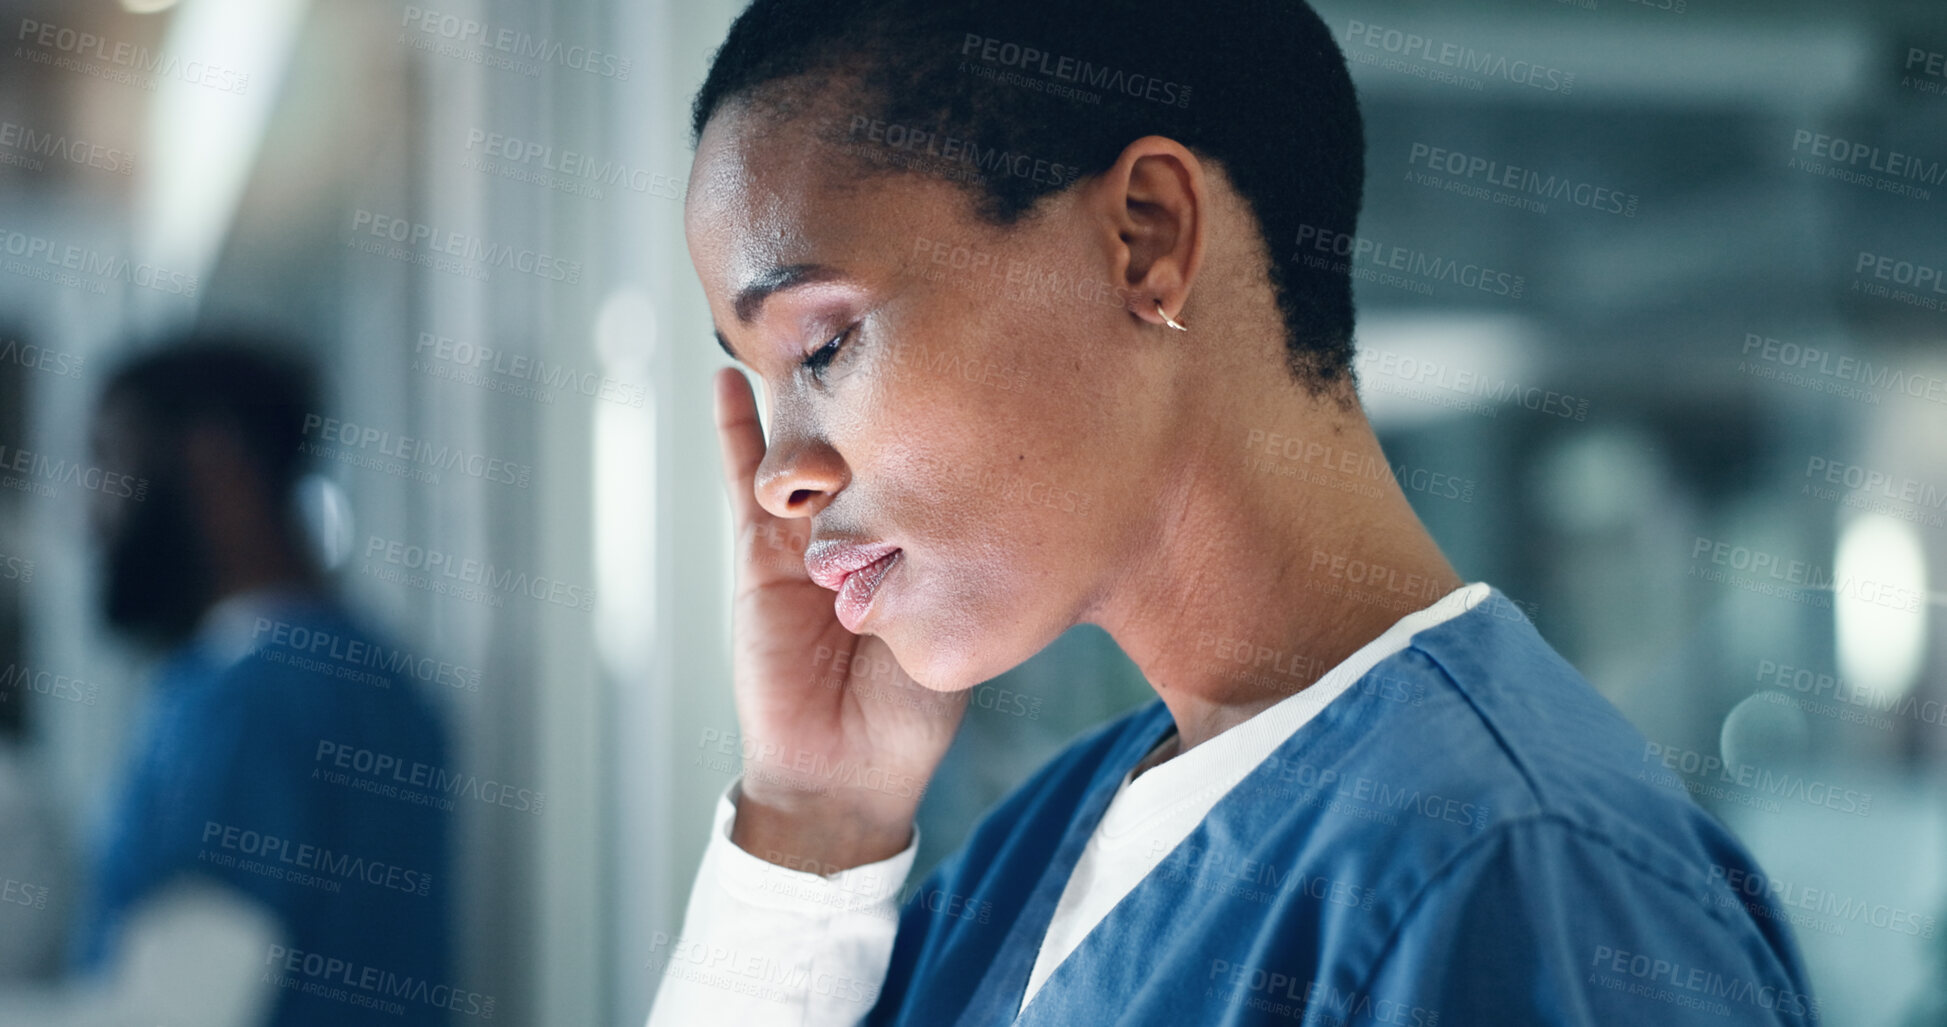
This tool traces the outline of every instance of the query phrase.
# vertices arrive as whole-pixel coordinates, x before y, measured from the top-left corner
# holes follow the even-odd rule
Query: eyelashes
[[[836,357],[839,351],[856,329],[856,325],[847,328],[844,332],[828,341],[803,359],[802,366],[810,371],[814,379],[822,382],[824,372]]]

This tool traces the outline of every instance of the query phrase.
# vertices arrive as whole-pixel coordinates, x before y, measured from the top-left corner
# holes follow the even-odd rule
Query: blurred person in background
[[[1794,940],[1774,899],[1741,901],[1722,878],[1758,872],[1749,852],[1675,783],[1643,774],[1644,737],[1543,639],[1512,599],[1452,567],[1395,481],[1354,386],[1351,261],[1363,179],[1363,127],[1343,53],[1302,2],[1112,3],[1101,0],[757,0],[735,22],[694,102],[686,235],[722,347],[766,386],[767,420],[737,369],[717,373],[716,408],[736,543],[732,673],[745,772],[721,796],[679,938],[658,944],[664,967],[651,1025],[1240,1025],[1296,1022],[1419,1025],[1809,1024],[1820,1020]],[[918,844],[914,815],[977,685],[1019,665],[1079,622],[1104,627],[1157,691],[1155,701],[1084,734],[987,813],[961,848],[898,901]]]
[[[101,550],[104,617],[120,633],[165,655],[153,677],[111,814],[92,834],[82,911],[71,936],[72,973],[57,989],[0,995],[0,1024],[215,1027],[445,1023],[450,983],[448,812],[401,794],[399,781],[421,786],[448,767],[446,730],[394,644],[353,617],[330,593],[298,513],[295,489],[305,469],[304,420],[320,409],[311,367],[262,338],[211,333],[179,336],[129,361],[112,374],[96,408],[91,439],[96,464],[146,486],[131,497],[98,492],[90,521]]]

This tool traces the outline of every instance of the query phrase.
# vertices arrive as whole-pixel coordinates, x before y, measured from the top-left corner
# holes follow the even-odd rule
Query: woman
[[[1409,507],[1361,410],[1351,375],[1351,268],[1362,172],[1362,129],[1344,60],[1318,16],[1296,3],[992,3],[758,1],[737,20],[696,100],[686,232],[722,346],[767,385],[768,441],[742,374],[719,372],[716,406],[738,546],[734,678],[746,773],[724,796],[680,939],[656,939],[663,984],[651,1024],[765,1024],[1724,1023],[1816,1020],[1794,944],[1770,908],[1746,909],[1723,881],[1755,869],[1750,856],[1677,788],[1646,781],[1643,739],[1486,583],[1464,584]],[[1012,668],[1082,621],[1106,628],[1158,692],[1157,702],[1088,733],[1029,779],[896,911],[915,846],[914,811],[976,685]]]

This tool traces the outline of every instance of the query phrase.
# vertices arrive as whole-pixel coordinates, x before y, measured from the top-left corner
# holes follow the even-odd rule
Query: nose
[[[816,434],[798,430],[783,418],[779,418],[755,475],[754,487],[759,504],[773,515],[782,518],[809,518],[825,508],[849,481],[849,473],[843,459],[827,440]]]

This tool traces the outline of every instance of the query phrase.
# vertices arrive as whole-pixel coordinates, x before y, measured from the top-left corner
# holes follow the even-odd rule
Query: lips
[[[848,575],[865,568],[898,551],[900,547],[887,543],[864,543],[838,539],[813,540],[806,550],[804,561],[809,577],[821,586],[834,591],[841,590]]]
[[[810,575],[819,585],[835,590],[834,613],[845,629],[856,634],[861,633],[881,584],[887,575],[900,561],[902,550],[898,546],[882,543],[865,544],[832,540],[815,541],[807,548],[806,565]]]

